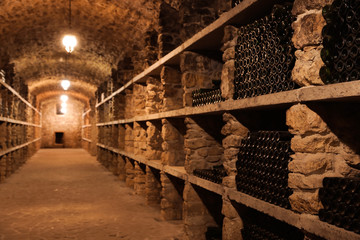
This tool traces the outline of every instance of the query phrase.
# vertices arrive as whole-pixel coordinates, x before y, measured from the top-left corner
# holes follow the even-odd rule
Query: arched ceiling
[[[61,79],[67,76],[72,83],[71,90],[73,94],[81,95],[82,99],[90,98],[100,83],[109,79],[111,75],[111,69],[116,68],[118,61],[127,54],[131,53],[134,45],[143,46],[145,32],[155,27],[160,0],[72,0],[72,30],[68,26],[68,0],[0,0],[0,52],[6,52],[11,62],[15,64],[15,76],[28,83],[30,92],[35,95],[47,96],[47,93],[61,92],[59,85]],[[72,32],[78,39],[78,45],[73,53],[68,57],[61,42],[64,35]]]

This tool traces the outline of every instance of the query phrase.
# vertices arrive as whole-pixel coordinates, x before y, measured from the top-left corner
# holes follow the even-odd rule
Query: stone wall
[[[347,108],[339,109],[334,110],[333,106],[316,105],[315,110],[304,104],[298,104],[290,108],[287,112],[287,123],[289,130],[294,136],[291,142],[291,148],[296,153],[292,156],[293,161],[289,163],[289,187],[293,189],[294,193],[290,196],[290,202],[294,211],[316,214],[322,206],[318,197],[318,191],[322,186],[322,180],[326,177],[347,177],[360,176],[360,168],[355,167],[360,165],[359,148],[359,140],[356,139],[357,131],[354,124],[359,120],[358,114],[353,114],[351,109]],[[338,115],[338,117],[334,119],[334,115]],[[331,116],[326,118],[327,114]],[[342,119],[340,123],[338,119]]]
[[[180,71],[174,68],[168,66],[164,66],[162,69],[160,76],[161,80],[162,88],[161,87],[162,92],[161,94],[163,101],[162,111],[167,111],[175,109],[179,109],[182,108],[183,104],[183,88],[181,82],[181,75]]]
[[[144,156],[149,160],[160,160],[162,155],[162,146],[163,140],[161,135],[161,131],[162,127],[161,126],[161,122],[157,121],[152,121],[154,122],[147,121],[146,123],[147,127],[146,132],[146,151]]]
[[[147,205],[154,206],[159,206],[161,199],[161,188],[160,171],[156,169],[146,166],[146,186],[145,184],[146,190],[146,201]]]
[[[146,87],[145,104],[145,108],[146,114],[149,114],[156,113],[160,112],[162,107],[163,101],[161,91],[161,84],[160,80],[157,79],[152,77],[148,77],[146,81]]]
[[[322,15],[322,9],[326,4],[330,4],[333,0],[323,0],[309,1],[295,0],[292,11],[293,15],[297,17],[296,21],[292,25],[294,32],[293,38],[292,40],[296,49],[297,49],[295,53],[296,59],[295,66],[292,72],[292,78],[299,86],[318,85],[322,85],[324,84],[320,78],[319,71],[324,64],[321,59],[320,54],[322,47],[322,29],[326,23]]]
[[[163,150],[161,158],[162,164],[172,166],[184,166],[185,162],[184,145],[184,140],[185,126],[183,120],[169,119],[163,119],[162,122],[162,133],[161,131],[163,141],[162,146],[162,150]]]
[[[57,97],[43,102],[41,106],[41,112],[43,113],[42,120],[42,147],[56,147],[77,148],[81,147],[81,135],[82,115],[84,108],[84,104],[77,100],[70,97],[67,103],[67,113],[63,115],[56,115],[56,104],[60,104],[61,100]],[[64,132],[64,144],[55,144],[55,132]]]
[[[212,88],[213,84],[212,83],[213,80],[221,80],[222,63],[205,56],[192,52],[186,51],[181,54],[180,67],[182,74],[182,84],[184,91],[183,103],[183,107],[192,106],[192,91],[199,88]]]
[[[163,172],[161,174],[161,215],[163,219],[168,220],[178,220],[182,219],[183,211],[183,194],[184,182]]]
[[[205,119],[201,117],[195,118],[190,118],[185,118],[186,129],[186,133],[184,142],[185,160],[185,168],[188,173],[192,173],[194,169],[207,169],[215,165],[220,165],[222,162],[222,157],[224,150],[221,143],[220,129],[216,129],[220,127],[218,123],[221,122],[221,119],[213,120],[209,119]],[[216,125],[212,124],[215,122],[217,123]]]
[[[228,189],[232,189],[236,190],[236,184],[235,177],[237,173],[236,164],[238,160],[239,147],[240,147],[242,139],[246,138],[248,133],[248,129],[241,124],[234,116],[229,113],[223,113],[223,119],[225,124],[222,128],[221,132],[225,137],[222,142],[224,150],[223,160],[223,165],[226,171],[228,176],[223,178],[223,184],[226,190]],[[243,229],[243,224],[242,220],[237,211],[231,203],[230,199],[225,196],[223,198],[222,212],[224,216],[222,240],[242,239],[241,232],[242,227]]]
[[[234,83],[235,65],[235,47],[237,42],[238,34],[238,28],[229,25],[224,28],[224,32],[223,45],[221,49],[223,53],[222,57],[224,62],[222,69],[221,80],[221,89],[222,97],[227,100],[232,99],[235,91]]]

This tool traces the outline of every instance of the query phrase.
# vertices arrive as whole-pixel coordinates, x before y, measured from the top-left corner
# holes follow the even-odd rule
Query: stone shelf
[[[171,166],[163,165],[160,160],[147,160],[142,156],[136,155],[114,148],[106,146],[102,144],[97,144],[97,146],[114,152],[127,157],[176,177],[182,179],[209,191],[225,196],[232,200],[251,208],[255,209],[286,223],[293,226],[329,240],[360,240],[360,235],[321,221],[319,220],[318,216],[307,214],[299,214],[292,211],[264,201],[232,189],[224,188],[223,185],[214,183],[210,181],[188,174],[183,166]]]
[[[136,76],[131,80],[100,102],[95,105],[98,107],[111,99],[118,94],[122,92],[133,84],[139,82],[144,82],[145,78],[149,76],[155,76],[160,74],[161,68],[165,65],[179,65],[180,61],[180,54],[185,51],[195,51],[220,49],[222,42],[225,26],[236,23],[237,24],[243,23],[245,24],[249,22],[249,19],[252,19],[256,16],[261,16],[273,5],[279,2],[279,0],[248,0],[242,2],[232,9],[224,13],[214,22],[199,32],[159,60],[144,71]]]
[[[82,128],[87,128],[93,126],[90,124],[88,125],[82,125]]]
[[[212,114],[221,114],[227,111],[261,108],[280,106],[286,106],[298,103],[301,103],[317,101],[339,101],[346,100],[351,101],[360,99],[360,80],[347,82],[321,86],[304,87],[299,89],[249,98],[236,100],[228,100],[223,102],[197,107],[186,107],[181,109],[135,117],[134,118],[117,120],[104,123],[99,123],[95,126],[102,126],[120,124],[125,124],[135,122],[157,120],[165,118],[181,118],[189,116]]]
[[[253,197],[235,190],[228,190],[227,193],[229,199],[233,200],[246,206],[257,210],[275,218],[288,224],[304,230],[308,232],[324,238],[328,240],[356,240],[354,239],[360,240],[360,235],[321,221],[319,220],[318,216],[307,214],[299,214],[287,209],[285,209]]]
[[[31,126],[40,128],[43,126],[35,124],[27,122],[22,121],[9,118],[1,117],[0,118],[0,122],[5,122],[21,125]]]
[[[86,141],[91,143],[93,141],[91,140],[86,138],[82,138],[83,141]]]
[[[205,189],[218,194],[221,195],[223,195],[225,191],[224,192],[224,187],[220,184],[219,184],[206,180],[202,178],[197,177],[193,175],[189,175],[188,178],[189,182]]]
[[[31,108],[37,113],[40,115],[41,115],[41,112],[40,112],[34,107],[26,100],[14,89],[9,85],[6,83],[2,81],[0,81],[0,85],[1,84],[14,94],[16,96],[23,102]]]
[[[82,114],[83,117],[90,112],[91,112],[91,109],[89,109]]]
[[[31,144],[40,140],[42,138],[38,138],[36,139],[23,144],[19,145],[15,147],[13,147],[3,151],[0,151],[0,156],[2,156],[17,150],[27,146]]]

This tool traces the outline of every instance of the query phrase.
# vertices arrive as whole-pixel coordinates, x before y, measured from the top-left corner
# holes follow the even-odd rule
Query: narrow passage
[[[133,190],[127,187],[113,175],[106,170],[91,156],[84,149],[41,149],[20,169],[3,183],[0,184],[0,240],[17,240],[34,239],[38,240],[69,239],[88,240],[127,239],[131,240],[154,239],[161,240],[180,239],[183,231],[181,222],[162,221],[160,217],[160,210],[146,205],[144,197],[135,195]]]

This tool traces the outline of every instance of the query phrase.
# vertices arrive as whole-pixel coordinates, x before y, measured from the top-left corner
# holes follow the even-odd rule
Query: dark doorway
[[[64,142],[64,132],[55,132],[55,144],[63,144]]]

